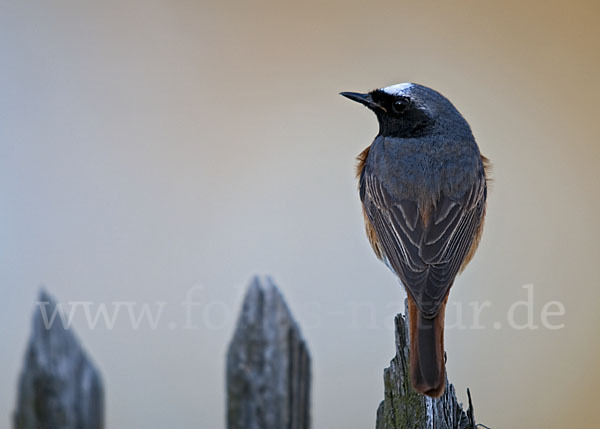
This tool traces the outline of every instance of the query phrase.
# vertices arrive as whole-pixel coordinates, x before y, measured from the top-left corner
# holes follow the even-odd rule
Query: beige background
[[[4,304],[0,313],[0,427],[8,427],[36,293],[42,283],[62,301],[90,301],[109,304],[114,301],[168,302],[159,329],[133,329],[124,317],[113,328],[88,329],[83,318],[75,318],[75,330],[102,371],[106,385],[108,427],[221,428],[224,424],[224,356],[244,286],[253,273],[271,273],[283,290],[307,338],[314,362],[313,417],[314,428],[374,428],[376,408],[382,397],[382,370],[393,354],[391,316],[401,307],[402,291],[388,270],[374,258],[364,237],[353,169],[355,155],[376,135],[376,122],[370,113],[336,94],[345,90],[362,91],[409,80],[434,87],[449,97],[468,119],[483,152],[493,160],[495,181],[490,197],[486,230],[478,255],[453,288],[451,301],[469,311],[468,302],[491,302],[480,318],[485,328],[447,330],[448,371],[463,401],[467,385],[472,389],[478,421],[494,428],[546,428],[591,427],[600,373],[598,255],[598,183],[600,119],[600,35],[597,2],[502,2],[182,1],[31,1],[0,2],[0,282]],[[535,323],[546,301],[562,301],[567,314],[550,320],[566,324],[563,329],[512,330],[506,321],[509,305],[526,297],[525,284],[534,284]],[[184,330],[180,303],[193,285],[204,287],[193,296],[202,303],[193,315],[199,329]]]

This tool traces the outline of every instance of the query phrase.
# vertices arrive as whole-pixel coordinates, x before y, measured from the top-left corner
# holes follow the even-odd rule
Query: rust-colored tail
[[[409,295],[408,299],[410,339],[410,376],[412,385],[415,390],[425,395],[436,398],[442,395],[445,389],[444,334],[444,321],[446,301],[445,300],[436,317],[429,319],[424,317],[420,314],[414,301]]]

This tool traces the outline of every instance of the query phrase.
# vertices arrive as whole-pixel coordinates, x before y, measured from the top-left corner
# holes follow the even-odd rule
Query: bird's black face
[[[376,114],[380,125],[380,135],[390,137],[411,138],[425,135],[432,129],[435,123],[435,118],[433,112],[425,101],[419,95],[417,89],[424,88],[413,84],[402,84],[382,89],[378,89],[366,94],[347,92],[342,92],[341,95],[365,105]]]
[[[407,95],[401,95],[389,94],[381,90],[375,90],[370,93],[372,101],[376,107],[372,109],[377,116],[380,126],[380,134],[387,137],[405,137],[403,138],[417,137],[427,133],[428,128],[433,124],[433,118],[430,117],[424,106],[419,106],[418,102],[414,98]]]

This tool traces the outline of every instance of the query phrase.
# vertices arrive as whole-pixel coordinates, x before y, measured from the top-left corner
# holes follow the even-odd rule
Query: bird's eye
[[[410,104],[410,99],[402,97],[394,101],[392,108],[395,113],[400,114],[404,113],[408,108]]]

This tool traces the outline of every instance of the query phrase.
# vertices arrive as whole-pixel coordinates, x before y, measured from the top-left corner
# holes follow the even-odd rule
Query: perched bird
[[[358,156],[357,173],[367,235],[375,254],[396,274],[407,291],[411,350],[410,355],[410,379],[415,390],[431,397],[440,397],[445,388],[444,331],[444,314],[449,292],[454,280],[474,255],[482,232],[486,208],[488,160],[481,154],[467,122],[449,100],[434,90],[414,83],[403,83],[365,93],[344,92],[340,94],[364,105],[374,112],[379,122],[379,132],[372,144]]]

